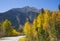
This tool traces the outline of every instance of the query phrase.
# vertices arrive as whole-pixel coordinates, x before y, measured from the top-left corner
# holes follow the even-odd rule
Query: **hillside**
[[[38,14],[41,10],[39,9],[37,9],[33,7],[25,6],[27,7],[19,8],[14,8],[7,11],[3,13],[0,13],[0,22],[2,22],[6,19],[10,20],[11,21],[13,26],[15,26],[16,30],[19,26],[20,25],[24,25],[25,22],[28,17],[30,23],[32,23],[34,19]]]

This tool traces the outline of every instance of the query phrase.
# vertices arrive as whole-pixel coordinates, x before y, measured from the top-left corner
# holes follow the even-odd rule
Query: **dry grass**
[[[20,38],[19,41],[25,41],[26,38]]]

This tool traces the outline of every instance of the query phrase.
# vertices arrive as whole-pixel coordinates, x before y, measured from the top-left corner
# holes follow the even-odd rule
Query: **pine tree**
[[[58,8],[60,11],[60,5],[59,3]]]

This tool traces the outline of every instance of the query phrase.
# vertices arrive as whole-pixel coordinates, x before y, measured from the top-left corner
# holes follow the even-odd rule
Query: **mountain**
[[[16,30],[19,26],[20,25],[24,25],[24,22],[25,24],[27,17],[28,19],[28,20],[31,24],[34,19],[38,14],[41,10],[39,9],[37,9],[33,7],[25,6],[27,7],[19,8],[14,8],[7,11],[3,13],[0,13],[0,22],[5,21],[3,20],[7,19],[11,21],[13,26],[15,26]]]

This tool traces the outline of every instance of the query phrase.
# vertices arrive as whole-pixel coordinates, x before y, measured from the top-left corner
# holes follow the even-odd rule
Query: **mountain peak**
[[[22,7],[25,8],[31,8],[28,6],[24,6],[26,7]]]
[[[39,9],[38,9],[34,7],[26,6],[21,9],[25,10],[27,12],[31,11],[34,12],[39,12]]]
[[[31,12],[29,11],[34,12],[39,12],[40,10],[34,7],[26,6],[25,7],[19,8],[14,8],[7,11],[8,13],[8,11],[11,12],[11,11],[16,12],[24,12],[22,13],[27,12]]]

